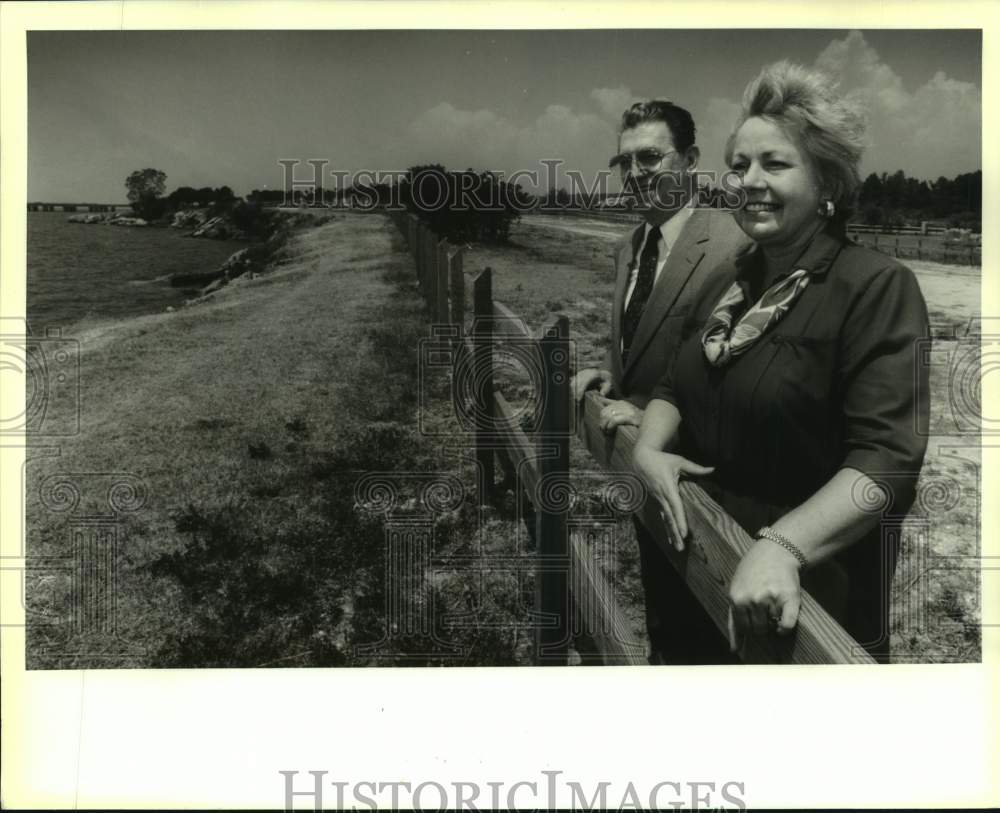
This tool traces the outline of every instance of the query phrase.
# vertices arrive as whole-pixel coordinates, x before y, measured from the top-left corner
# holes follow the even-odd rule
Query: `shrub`
[[[862,223],[866,225],[878,226],[883,224],[885,216],[883,210],[877,205],[872,204],[864,207],[862,214]]]
[[[266,239],[271,233],[274,218],[273,213],[265,210],[259,204],[240,201],[232,206],[230,210],[230,217],[234,225],[248,236],[254,239]]]
[[[511,226],[520,218],[519,209],[529,207],[534,200],[518,186],[507,183],[491,172],[476,173],[470,170],[463,172],[447,172],[441,164],[412,167],[400,185],[399,199],[409,210],[427,223],[434,233],[456,244],[468,242],[508,243]]]
[[[132,206],[133,210],[137,216],[145,220],[150,221],[156,220],[166,215],[169,209],[169,201],[165,198],[159,197],[152,193],[142,193],[138,199],[132,202]]]

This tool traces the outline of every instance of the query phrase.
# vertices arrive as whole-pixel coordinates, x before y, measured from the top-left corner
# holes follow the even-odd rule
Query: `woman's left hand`
[[[787,634],[794,629],[799,614],[801,589],[799,575],[799,563],[793,555],[780,546],[761,538],[747,552],[740,561],[729,588],[730,609],[728,622],[731,651],[740,650],[745,634],[763,635],[773,628],[780,634]]]
[[[626,400],[609,400],[602,409],[599,418],[599,425],[605,433],[610,433],[619,426],[624,425],[641,426],[644,411]]]

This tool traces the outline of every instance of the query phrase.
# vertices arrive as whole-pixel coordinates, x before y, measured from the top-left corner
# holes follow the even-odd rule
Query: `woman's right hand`
[[[579,403],[589,389],[596,388],[602,397],[606,397],[612,389],[612,375],[610,371],[596,368],[587,368],[580,371],[570,379],[570,390],[574,403]]]
[[[689,534],[683,505],[679,491],[679,481],[682,476],[704,476],[713,472],[714,468],[699,465],[681,456],[637,445],[633,453],[633,460],[651,495],[658,503],[661,515],[667,526],[677,550],[684,551],[684,541]]]

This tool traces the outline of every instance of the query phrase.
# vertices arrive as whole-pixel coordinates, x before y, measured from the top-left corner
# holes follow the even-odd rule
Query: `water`
[[[47,327],[69,328],[80,323],[102,322],[147,313],[164,311],[167,306],[179,306],[194,293],[170,286],[168,279],[171,274],[211,271],[220,266],[230,255],[244,246],[242,242],[186,238],[183,231],[169,228],[143,227],[135,228],[69,223],[65,212],[35,212],[27,214],[27,317],[33,332],[43,331]]]

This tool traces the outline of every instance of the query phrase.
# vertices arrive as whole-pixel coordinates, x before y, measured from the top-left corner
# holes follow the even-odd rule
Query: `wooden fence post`
[[[417,228],[417,254],[416,263],[418,271],[418,281],[421,294],[423,294],[425,284],[424,279],[425,253],[426,231],[423,223],[418,221]]]
[[[417,281],[420,285],[420,292],[423,293],[424,287],[424,244],[426,236],[423,223],[418,222],[416,227],[417,231],[417,236],[416,255],[415,259],[417,264]]]
[[[494,452],[491,444],[495,421],[493,386],[493,329],[492,270],[488,267],[474,280],[473,363],[476,406],[474,410],[476,457],[480,470],[479,475],[480,479],[478,492],[480,508],[487,506],[492,499],[494,487]]]
[[[434,267],[431,261],[431,252],[434,246],[434,234],[426,224],[424,227],[424,271],[423,284],[421,289],[424,295],[424,301],[430,304],[431,273]]]
[[[435,287],[436,295],[433,310],[433,319],[440,324],[447,324],[449,320],[448,296],[449,290],[449,244],[446,238],[436,244],[436,278]]]
[[[465,284],[463,268],[463,248],[457,248],[451,258],[450,263],[450,283],[451,323],[458,327],[457,341],[461,343],[464,331],[465,295]]]
[[[437,240],[433,231],[428,228],[426,236],[425,249],[425,298],[429,308],[433,299],[431,299],[435,278],[435,248]]]
[[[541,622],[536,628],[537,657],[540,664],[565,665],[570,637],[569,569],[568,513],[571,507],[569,477],[569,442],[570,420],[568,319],[559,315],[552,327],[545,329],[539,343],[544,369],[541,430],[536,446],[540,475],[536,513],[539,566],[536,584],[536,608],[541,614]]]
[[[433,320],[436,313],[437,279],[438,255],[437,245],[438,243],[437,236],[432,231],[428,231],[426,280],[427,284],[426,293],[426,301],[428,309]]]

